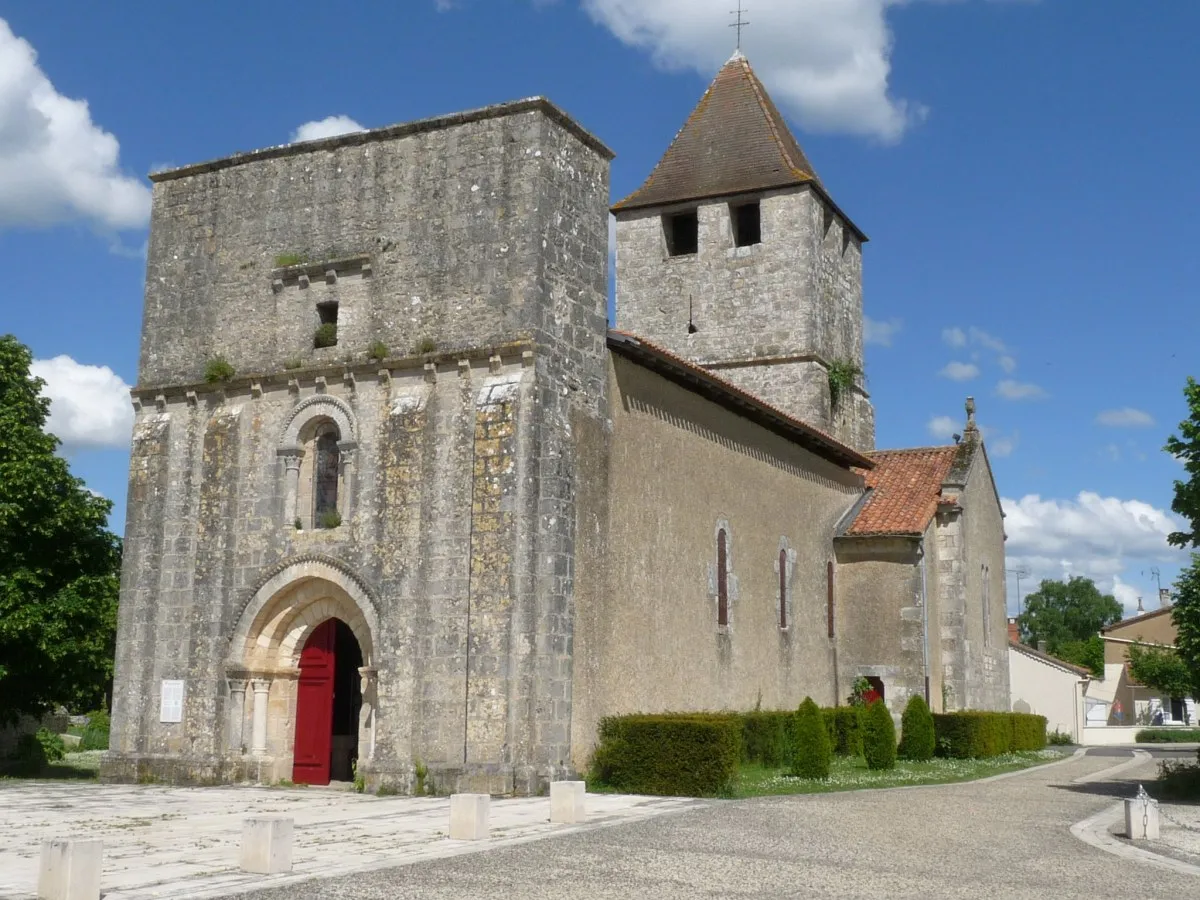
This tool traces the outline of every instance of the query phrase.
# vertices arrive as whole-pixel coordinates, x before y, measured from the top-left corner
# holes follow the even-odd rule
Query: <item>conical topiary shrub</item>
[[[889,770],[895,767],[896,755],[895,726],[883,700],[877,700],[869,705],[863,713],[862,724],[864,754],[869,770]]]
[[[830,775],[831,747],[821,711],[810,697],[806,697],[795,715],[793,748],[790,775],[810,779],[826,779]]]
[[[933,758],[936,746],[934,723],[933,717],[923,697],[915,694],[909,701],[902,716],[902,732],[898,752],[900,758],[915,761],[926,761]]]

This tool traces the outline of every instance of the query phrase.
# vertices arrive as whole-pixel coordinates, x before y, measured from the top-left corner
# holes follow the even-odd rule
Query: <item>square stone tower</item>
[[[867,238],[832,200],[744,55],[738,53],[724,66],[644,185],[612,208],[617,220],[617,328],[638,334],[726,378],[782,410],[824,430],[862,451],[874,448],[874,413],[863,381],[862,246]]]

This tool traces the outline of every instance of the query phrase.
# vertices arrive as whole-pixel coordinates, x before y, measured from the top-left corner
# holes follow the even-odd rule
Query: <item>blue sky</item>
[[[1091,575],[1131,608],[1140,594],[1156,607],[1152,566],[1169,582],[1185,557],[1166,548],[1172,482],[1183,468],[1159,449],[1185,413],[1181,387],[1197,370],[1200,181],[1193,160],[1200,136],[1200,57],[1194,51],[1200,4],[1154,4],[1152,16],[1123,0],[910,0],[750,0],[743,48],[793,126],[831,194],[872,240],[865,252],[865,304],[871,323],[867,362],[881,448],[945,442],[962,425],[964,397],[974,394],[1008,516],[1010,569],[1024,564],[1035,576]],[[0,225],[0,329],[30,344],[54,399],[54,425],[76,472],[116,503],[114,527],[123,523],[129,415],[126,387],[136,381],[149,170],[289,141],[334,116],[368,128],[536,94],[548,95],[616,150],[612,191],[620,198],[645,177],[734,45],[726,0],[412,0],[338,8],[306,2],[209,3],[203,10],[132,0],[111,4],[9,0],[0,12]]]

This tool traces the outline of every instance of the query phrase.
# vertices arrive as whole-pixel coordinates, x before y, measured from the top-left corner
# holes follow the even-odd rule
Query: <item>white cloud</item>
[[[954,361],[945,366],[938,374],[951,380],[958,381],[963,381],[970,380],[977,377],[980,373],[979,367],[971,363],[966,363]]]
[[[144,227],[148,222],[151,195],[147,184],[122,172],[118,166],[119,146],[117,139],[92,122],[86,101],[70,99],[59,94],[37,64],[34,48],[26,41],[14,35],[6,21],[0,17],[0,226],[45,226],[76,220],[90,221],[107,231]]]
[[[886,9],[904,0],[758,0],[750,5],[743,47],[776,100],[795,113],[806,130],[870,135],[888,141],[898,140],[909,125],[925,116],[923,106],[892,96],[889,87],[893,41],[886,19]],[[624,43],[649,50],[658,65],[669,68],[691,68],[708,77],[730,56],[733,46],[728,0],[581,0],[587,13]]]
[[[959,427],[957,422],[951,416],[933,416],[927,424],[928,431],[935,439],[945,440],[949,439],[955,434]]]
[[[1017,366],[1015,358],[1010,355],[1003,355],[998,358],[997,362],[1001,368],[1006,374],[1010,374],[1014,372]]]
[[[1010,400],[1042,399],[1048,396],[1045,390],[1036,384],[1019,382],[1011,379],[999,381],[996,390],[997,395]]]
[[[967,337],[965,332],[961,328],[955,327],[943,329],[942,334],[943,341],[950,346],[956,348],[961,348],[966,346],[967,342]]]
[[[133,411],[129,394],[130,386],[108,367],[83,365],[65,354],[46,360],[35,360],[30,367],[31,374],[47,382],[42,393],[52,401],[47,429],[61,440],[66,450],[108,447],[125,448],[129,446],[133,420]]]
[[[1124,408],[1105,410],[1098,414],[1096,420],[1098,424],[1113,427],[1147,427],[1155,425],[1155,420],[1149,413],[1135,408],[1126,407]]]
[[[996,458],[1005,458],[1011,456],[1015,451],[1019,442],[1019,435],[1015,433],[1011,436],[999,435],[994,438],[987,441],[986,446],[991,457]]]
[[[1004,342],[999,339],[976,327],[971,326],[968,333],[970,340],[973,343],[1002,354],[1007,353],[1007,348]]]
[[[1041,579],[1057,579],[1076,574],[1094,579],[1103,591],[1113,591],[1121,583],[1119,575],[1134,563],[1179,563],[1186,558],[1185,552],[1167,545],[1167,535],[1179,528],[1179,524],[1169,512],[1139,500],[1124,500],[1084,490],[1074,500],[1044,499],[1038,495],[1027,495],[1019,500],[1004,498],[1007,568],[1027,567],[1031,572],[1031,582],[1023,580],[1022,593],[1034,590]],[[1119,598],[1129,607],[1136,604],[1136,594],[1125,590]]]
[[[894,336],[902,328],[902,322],[898,319],[893,319],[886,321],[878,321],[864,315],[864,343],[885,346],[891,346]]]
[[[321,139],[366,130],[362,125],[345,115],[333,115],[320,120],[310,121],[299,126],[293,133],[289,140],[294,143]]]

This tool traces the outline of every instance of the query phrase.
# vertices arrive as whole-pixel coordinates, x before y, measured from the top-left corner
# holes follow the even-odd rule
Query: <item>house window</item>
[[[834,613],[835,609],[834,598],[834,563],[828,560],[827,565],[827,618],[828,636],[831,640],[835,635],[835,626]]]
[[[787,570],[788,556],[786,548],[779,551],[779,622],[780,628],[786,630],[788,626],[787,597]]]
[[[338,302],[324,302],[317,305],[318,323],[314,338],[314,347],[319,348],[336,346],[337,342],[338,308]]]
[[[728,574],[728,542],[726,530],[723,528],[718,531],[717,538],[717,590],[718,612],[718,625],[723,627],[729,625]]]
[[[664,216],[663,221],[667,244],[668,254],[673,257],[688,255],[695,255],[698,251],[698,213],[695,209],[690,211]]]
[[[736,247],[745,247],[761,243],[761,210],[759,201],[731,206],[731,219]]]
[[[340,517],[338,509],[338,491],[340,472],[340,450],[338,446],[339,437],[336,427],[330,424],[322,426],[316,434],[315,447],[315,460],[313,476],[314,524],[319,528],[331,528],[340,524]]]

